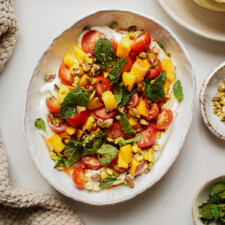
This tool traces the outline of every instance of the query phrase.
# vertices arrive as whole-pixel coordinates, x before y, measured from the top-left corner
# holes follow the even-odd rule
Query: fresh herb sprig
[[[173,88],[173,92],[175,96],[177,99],[177,100],[181,101],[183,98],[184,97],[183,90],[180,80],[178,80],[174,83]]]
[[[46,130],[46,126],[44,120],[41,118],[37,118],[34,123],[35,127],[39,130],[41,130],[45,132]]]

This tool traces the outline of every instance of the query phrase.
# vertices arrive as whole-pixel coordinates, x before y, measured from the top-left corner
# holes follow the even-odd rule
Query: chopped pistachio
[[[111,138],[107,138],[107,141],[111,143],[113,143],[115,141]]]
[[[140,122],[140,124],[145,125],[149,125],[149,122],[145,121],[147,120],[141,119]]]
[[[45,81],[50,82],[54,80],[56,76],[56,73],[54,72],[48,72],[45,76]]]
[[[145,52],[140,52],[139,54],[139,58],[144,59],[146,59],[147,56]]]
[[[116,145],[120,143],[119,142],[123,140],[123,138],[122,137],[118,137],[114,142]]]

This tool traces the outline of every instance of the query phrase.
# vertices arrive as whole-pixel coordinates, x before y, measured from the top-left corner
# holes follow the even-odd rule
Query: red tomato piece
[[[142,136],[140,140],[136,143],[138,147],[142,148],[146,148],[149,147],[154,144],[155,140],[156,140],[156,136],[157,132],[156,131],[153,127],[149,126],[146,129],[141,132]]]
[[[123,131],[119,122],[114,122],[112,126],[111,127],[104,130],[104,132],[108,133],[107,134],[107,137],[110,138],[115,139],[122,136],[125,139],[127,136],[124,131]]]
[[[129,169],[127,168],[118,167],[118,164],[114,164],[116,165],[113,165],[113,169],[117,172],[119,173],[123,173],[127,171]]]
[[[47,122],[49,126],[53,131],[57,133],[61,133],[65,131],[68,126],[65,122],[58,118],[52,118],[49,114],[47,117]],[[54,124],[53,122],[54,120]]]
[[[76,187],[80,188],[84,188],[85,184],[85,172],[83,167],[81,166],[77,167],[76,167],[73,172],[72,175],[73,182],[75,183]]]
[[[118,46],[118,44],[114,39],[110,39],[111,42],[113,46],[115,54],[116,54]]]
[[[95,30],[91,30],[87,32],[86,32],[83,37],[82,39],[81,46],[82,44],[82,49],[87,53],[92,53],[90,54],[94,55],[94,48],[96,43],[99,38],[102,38],[106,36],[102,33]]]
[[[112,118],[116,115],[116,110],[110,111],[111,112],[106,112],[106,110],[103,106],[103,108],[100,108],[93,111],[94,115],[99,118],[103,119],[107,119]]]
[[[137,93],[135,93],[129,98],[127,108],[134,108],[138,105],[139,101],[139,97]]]
[[[107,91],[110,91],[111,90],[111,86],[110,81],[106,78],[102,76],[100,76],[96,78],[97,80],[97,82],[95,84],[95,88],[97,97],[99,97],[101,99],[103,93]]]
[[[162,66],[160,61],[157,57],[155,60],[156,60],[156,66],[151,68],[150,69],[150,75],[145,76],[148,78],[156,78],[159,74],[160,76],[160,74],[162,70]]]
[[[144,51],[146,51],[148,49],[151,42],[151,37],[149,33],[150,32],[144,32],[141,34],[137,37],[136,37],[131,45],[131,51],[137,53]]]
[[[97,156],[82,156],[82,161],[85,167],[85,168],[95,170],[97,170],[103,167],[100,162]]]
[[[163,130],[167,129],[172,122],[173,120],[173,114],[171,110],[169,109],[164,109],[159,115],[157,119],[152,125],[152,127],[153,127],[157,130]]]
[[[60,106],[61,106],[57,99],[53,96],[46,98],[46,104],[49,111],[54,114],[59,114],[60,112]]]
[[[62,63],[59,69],[58,74],[61,79],[63,84],[68,85],[72,85],[74,81],[73,78],[73,77],[70,73],[69,68],[63,63]]]
[[[121,74],[124,72],[130,72],[131,68],[132,68],[133,62],[132,58],[129,56],[127,61],[125,65],[122,70]]]
[[[67,118],[66,121],[67,121],[69,125],[76,127],[82,127],[85,123],[87,120],[89,115],[89,111],[86,110],[74,115],[74,116]]]
[[[148,120],[148,121],[153,119],[156,118],[159,112],[159,107],[157,103],[154,103],[151,107],[149,111],[149,116],[144,118],[147,120]]]
[[[117,164],[118,159],[118,155],[114,158],[116,159],[114,159],[107,165],[109,166],[113,166]]]

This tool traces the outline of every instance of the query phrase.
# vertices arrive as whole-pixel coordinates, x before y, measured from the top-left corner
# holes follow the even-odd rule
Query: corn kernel
[[[141,151],[141,153],[145,160],[147,160],[147,153],[145,151]]]
[[[101,177],[101,179],[106,179],[104,178],[108,177],[108,175],[103,169],[100,173]]]
[[[144,160],[144,159],[143,155],[139,155],[135,156],[135,159],[139,162],[143,160]]]
[[[113,169],[109,168],[106,168],[106,171],[108,175],[112,176],[113,174]]]
[[[137,153],[141,150],[135,143],[132,147],[132,151],[135,153]]]
[[[148,150],[147,155],[147,160],[152,163],[154,162],[154,150],[152,148]]]

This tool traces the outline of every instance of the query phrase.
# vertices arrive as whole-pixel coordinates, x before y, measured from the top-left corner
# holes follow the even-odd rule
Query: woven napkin
[[[18,187],[10,183],[8,176],[8,166],[6,154],[2,142],[1,135],[0,138],[0,225],[83,225],[83,224],[75,210],[53,195],[48,194],[35,191],[30,191],[20,187]],[[0,0],[0,73],[12,53],[18,36],[18,31],[17,22],[14,13],[11,0]]]

